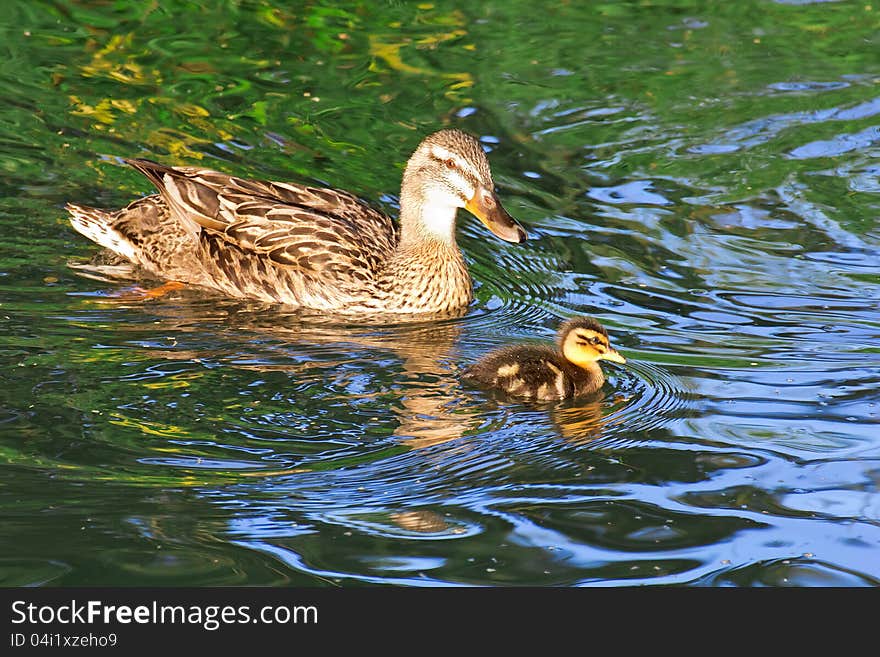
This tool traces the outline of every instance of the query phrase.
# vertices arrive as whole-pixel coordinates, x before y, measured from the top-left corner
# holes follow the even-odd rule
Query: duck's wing
[[[214,242],[225,243],[236,249],[238,258],[252,256],[277,267],[297,269],[311,278],[350,276],[358,279],[374,272],[394,248],[397,239],[395,226],[389,217],[365,204],[348,192],[280,182],[248,180],[197,167],[168,167],[148,160],[133,159],[126,161],[149,178],[185,229],[193,234],[208,233]]]

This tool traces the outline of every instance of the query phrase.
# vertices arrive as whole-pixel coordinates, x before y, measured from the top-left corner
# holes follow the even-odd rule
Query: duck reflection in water
[[[305,382],[316,377],[316,366],[347,387],[336,402],[375,407],[374,400],[394,398],[386,409],[398,423],[393,432],[406,447],[421,448],[459,438],[482,424],[477,410],[461,390],[454,372],[457,346],[462,332],[465,309],[425,317],[401,315],[391,323],[388,316],[359,318],[312,314],[254,303],[229,300],[205,303],[198,292],[183,290],[166,295],[159,301],[124,295],[100,300],[121,307],[149,310],[151,316],[143,323],[119,322],[117,329],[156,334],[158,324],[163,335],[176,336],[175,342],[183,343],[188,334],[205,333],[216,346],[205,349],[180,348],[166,349],[150,347],[149,357],[173,360],[218,361],[232,369],[285,372]],[[367,390],[361,389],[359,373],[371,375]],[[388,415],[375,420],[387,425]],[[387,358],[398,361],[385,366]]]

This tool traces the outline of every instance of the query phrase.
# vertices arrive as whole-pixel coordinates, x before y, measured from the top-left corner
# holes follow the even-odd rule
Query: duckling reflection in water
[[[598,361],[603,360],[624,364],[626,359],[611,346],[606,330],[592,317],[579,317],[567,321],[559,328],[557,350],[548,346],[522,345],[502,348],[485,356],[465,371],[463,379],[503,392],[510,396],[532,401],[553,401],[590,395],[597,392],[606,380]]]

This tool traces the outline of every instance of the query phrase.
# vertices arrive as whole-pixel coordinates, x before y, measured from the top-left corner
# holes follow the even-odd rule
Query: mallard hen
[[[121,210],[109,211],[68,203],[74,229],[159,278],[211,288],[232,297],[256,299],[319,310],[349,313],[372,312],[409,313],[443,312],[463,308],[473,299],[471,279],[455,238],[456,209],[465,207],[500,238],[513,243],[527,239],[524,229],[503,209],[496,195],[488,161],[478,141],[459,130],[442,130],[424,139],[406,164],[401,187],[399,224],[345,191],[278,182],[248,180],[197,167],[169,167],[144,159],[125,160],[152,181],[160,193],[136,200]]]
[[[597,393],[606,379],[597,361],[602,360],[625,364],[625,358],[610,345],[606,330],[593,318],[580,316],[562,324],[558,332],[558,349],[541,345],[521,345],[506,347],[490,353],[465,370],[463,378],[514,397],[537,401],[553,401]]]

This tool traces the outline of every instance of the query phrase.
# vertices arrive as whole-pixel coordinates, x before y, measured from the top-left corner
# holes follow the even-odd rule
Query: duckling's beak
[[[510,242],[519,243],[527,240],[527,234],[520,224],[507,213],[494,193],[484,189],[478,189],[472,198],[466,203],[465,208],[474,215],[491,231],[500,238]]]
[[[608,348],[604,353],[599,356],[599,359],[622,364],[626,364],[626,359],[616,350],[612,348]]]

